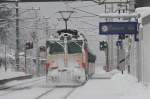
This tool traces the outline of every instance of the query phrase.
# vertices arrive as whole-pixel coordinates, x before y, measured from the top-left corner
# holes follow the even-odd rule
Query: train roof
[[[67,29],[61,29],[63,30],[59,30],[56,32],[60,35],[63,33],[68,33],[74,35],[78,35],[78,31],[73,29],[69,29],[65,30]]]

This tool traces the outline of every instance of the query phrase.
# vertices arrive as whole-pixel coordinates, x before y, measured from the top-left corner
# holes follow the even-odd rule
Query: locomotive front
[[[49,65],[47,69],[47,76],[49,83],[50,83],[55,86],[76,86],[84,84],[86,82],[88,74],[87,73],[88,65],[88,61],[86,47],[86,42],[85,38],[81,35],[74,32],[74,31],[70,33],[70,31],[68,32],[61,31],[57,33],[59,33],[59,36],[49,40],[46,45],[47,45],[47,64]]]

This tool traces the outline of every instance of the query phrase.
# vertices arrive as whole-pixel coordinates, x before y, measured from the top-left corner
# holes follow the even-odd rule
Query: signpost
[[[117,50],[117,68],[122,71],[122,75],[123,73],[123,72],[125,69],[125,50],[123,49],[122,40],[126,39],[125,38],[125,34],[132,35],[134,35],[136,39],[135,41],[138,41],[137,35],[139,34],[138,31],[138,22],[103,22],[99,23],[99,34],[102,35],[117,35],[119,36],[118,40],[119,39],[121,40],[116,42]]]
[[[101,22],[99,25],[99,34],[104,35],[113,35],[128,34],[137,34],[138,32],[137,28],[138,24],[137,22]]]

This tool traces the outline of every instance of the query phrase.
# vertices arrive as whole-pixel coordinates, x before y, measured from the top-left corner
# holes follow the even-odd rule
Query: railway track
[[[56,89],[57,88],[53,88],[51,89],[50,89],[40,95],[33,99],[40,99],[44,96]]]
[[[65,95],[62,99],[68,99],[68,97],[77,89],[75,88],[73,89]]]
[[[79,88],[77,87],[51,87],[47,89],[45,87],[45,91],[44,91],[40,93],[36,96],[32,97],[31,99],[49,99],[49,97],[53,97],[53,99],[68,99],[69,96],[73,93],[76,88]],[[34,80],[30,80],[23,82],[18,83],[14,85],[6,87],[0,89],[1,93],[0,92],[0,97],[7,96],[10,94],[13,95],[11,94],[15,94],[15,92],[19,92],[21,90],[33,87],[33,86],[37,86],[38,84],[42,84],[43,82],[44,79],[45,81],[45,77],[41,77],[43,78],[39,78]],[[29,99],[31,98],[27,98]],[[59,94],[56,94],[57,93]]]
[[[45,80],[45,77],[41,77],[39,78],[34,80],[30,80],[23,82],[21,82],[11,86],[2,87],[1,86],[0,91],[4,91],[4,93],[0,93],[0,96],[7,95],[7,94],[15,92],[15,90],[19,90],[20,89],[32,87],[33,85],[37,84],[42,81]]]
[[[70,88],[64,87],[55,87],[51,89],[50,89],[45,92],[34,98],[32,99],[47,99],[51,98],[56,99],[68,99],[68,97],[78,88],[76,87],[68,87]]]

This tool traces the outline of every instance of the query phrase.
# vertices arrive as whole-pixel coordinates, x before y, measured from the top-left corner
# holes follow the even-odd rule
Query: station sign
[[[138,23],[136,22],[100,22],[99,25],[99,34],[102,35],[113,35],[128,34],[137,34],[138,32]]]

